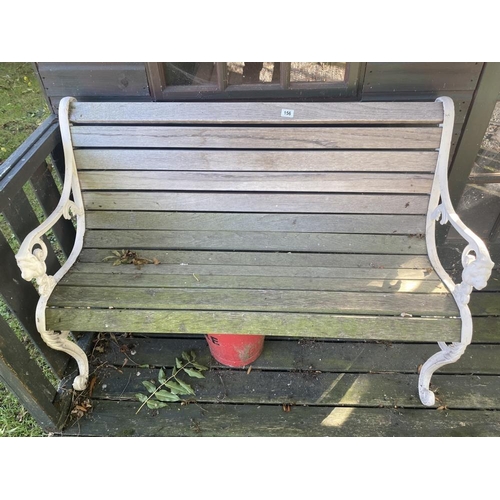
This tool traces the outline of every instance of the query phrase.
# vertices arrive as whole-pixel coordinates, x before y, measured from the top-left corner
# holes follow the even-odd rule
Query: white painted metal
[[[426,226],[426,240],[429,259],[436,272],[453,295],[459,309],[462,322],[461,335],[461,341],[449,345],[443,342],[438,342],[441,351],[429,358],[421,369],[419,379],[419,393],[421,401],[425,405],[430,406],[435,404],[435,395],[429,388],[431,377],[436,370],[445,365],[457,361],[471,342],[473,329],[471,313],[468,304],[473,287],[479,290],[485,287],[490,276],[494,264],[491,260],[486,247],[481,239],[465,226],[456,213],[451,203],[448,186],[448,165],[450,148],[454,122],[454,105],[452,99],[448,97],[441,97],[435,100],[443,103],[444,111],[443,133],[441,139],[437,166],[429,203]],[[435,223],[440,219],[441,225],[449,222],[468,243],[462,254],[462,263],[464,267],[461,284],[455,284],[441,264],[437,253],[435,235]]]
[[[59,333],[46,329],[45,313],[47,301],[56,285],[72,266],[76,260],[82,248],[85,229],[85,220],[84,207],[75,162],[68,118],[71,104],[77,99],[67,97],[61,100],[59,107],[59,120],[65,160],[65,179],[60,201],[52,214],[38,227],[31,232],[24,240],[16,256],[17,263],[21,270],[23,279],[30,281],[35,278],[38,288],[40,296],[36,310],[36,326],[42,337],[49,347],[67,353],[77,361],[80,374],[74,379],[73,386],[75,390],[84,390],[87,385],[89,374],[89,366],[86,354],[77,344],[68,339],[69,332],[65,331]],[[47,275],[45,260],[47,256],[47,248],[41,237],[54,226],[61,216],[70,220],[72,216],[76,217],[77,226],[75,244],[70,255],[65,263],[54,276]],[[72,192],[74,201],[69,200]]]

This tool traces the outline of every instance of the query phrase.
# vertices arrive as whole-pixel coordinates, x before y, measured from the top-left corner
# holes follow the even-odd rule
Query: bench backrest
[[[73,143],[87,216],[86,247],[262,251],[398,254],[425,255],[425,221],[441,135],[444,108],[440,102],[426,103],[73,103],[70,116]]]

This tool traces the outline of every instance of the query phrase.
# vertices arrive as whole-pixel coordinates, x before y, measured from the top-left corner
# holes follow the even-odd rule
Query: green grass
[[[0,165],[4,162],[41,123],[50,114],[42,94],[31,63],[0,63]]]
[[[50,114],[42,94],[33,68],[30,63],[0,63],[0,166],[41,123]],[[4,385],[0,383],[0,437],[43,436],[43,432],[36,422],[26,411],[14,395],[10,393]],[[43,367],[43,362],[30,345],[21,328],[5,304],[0,301],[0,315],[6,320],[17,335],[26,345],[31,354]],[[14,249],[18,244],[3,216],[0,216],[0,229]],[[45,367],[46,376],[50,374]]]

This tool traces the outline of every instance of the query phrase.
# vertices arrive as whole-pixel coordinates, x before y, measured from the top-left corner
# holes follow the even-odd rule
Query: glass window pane
[[[346,62],[291,62],[290,82],[341,82],[345,80]]]
[[[254,84],[271,83],[279,83],[280,78],[279,71],[279,63],[265,62],[227,62],[228,81],[228,85]]]
[[[211,62],[169,62],[164,63],[165,73],[165,77],[167,86],[186,85],[198,85],[217,84],[217,73],[215,63]]]

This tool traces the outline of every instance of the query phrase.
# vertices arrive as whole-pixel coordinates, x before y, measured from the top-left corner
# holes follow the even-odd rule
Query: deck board
[[[267,338],[263,354],[253,364],[250,373],[245,369],[230,369],[219,364],[210,355],[207,344],[203,337],[140,336],[100,335],[99,345],[105,349],[93,349],[91,373],[97,376],[91,400],[92,408],[87,415],[77,421],[71,421],[61,435],[68,436],[409,436],[500,436],[500,340],[497,318],[475,318],[475,340],[458,362],[444,367],[435,374],[431,388],[437,391],[437,401],[435,407],[427,408],[420,404],[416,386],[418,366],[439,349],[435,343],[421,343],[323,340]],[[159,367],[172,367],[174,360],[185,350],[195,350],[198,361],[210,367],[206,379],[187,379],[197,393],[190,404],[171,403],[168,407],[157,411],[144,409],[137,415],[139,404],[134,398],[134,393],[143,392],[142,380],[156,379]]]
[[[182,407],[171,406],[156,412],[146,412],[136,415],[137,403],[96,400],[93,411],[96,416],[91,416],[67,431],[65,435],[85,436],[89,435],[106,436],[242,436],[270,436],[306,437],[405,436],[439,437],[446,436],[500,436],[500,412],[483,410],[472,412],[468,410],[444,411],[423,411],[416,409],[329,407],[292,407],[291,412],[284,412],[281,405],[223,405],[219,404],[201,405],[192,404]]]

